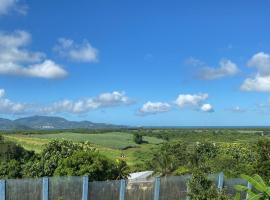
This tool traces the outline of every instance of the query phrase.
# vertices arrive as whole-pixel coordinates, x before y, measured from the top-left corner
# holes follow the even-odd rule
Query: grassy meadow
[[[136,144],[133,140],[133,135],[129,133],[123,132],[119,132],[97,133],[92,134],[69,132],[60,132],[62,133],[26,134],[5,134],[4,136],[6,140],[12,141],[18,143],[26,149],[35,151],[40,152],[44,146],[46,144],[50,141],[55,139],[62,140],[70,140],[74,142],[90,142],[93,147],[97,148],[99,152],[105,155],[110,158],[117,159],[115,158],[125,157],[121,159],[124,159],[131,166],[139,164],[144,160],[149,158],[151,154],[152,148],[155,148],[156,144],[162,143],[164,140],[154,137],[150,137],[146,136],[143,138],[146,143],[140,145]]]
[[[260,130],[246,129],[242,130],[234,129],[143,129],[145,130],[137,129],[130,131],[116,131],[98,132],[62,131],[64,132],[51,131],[47,132],[11,133],[7,133],[3,135],[6,140],[12,141],[17,143],[29,150],[33,150],[40,153],[44,146],[44,145],[55,139],[62,140],[70,140],[74,142],[88,142],[101,153],[112,159],[122,158],[131,166],[139,165],[150,158],[153,152],[153,149],[157,148],[157,145],[165,141],[165,139],[170,141],[177,140],[181,140],[187,143],[193,144],[199,141],[208,141],[225,144],[234,143],[245,144],[250,143],[254,143],[262,137],[269,137],[269,130]],[[143,139],[145,143],[138,145],[133,140],[133,132],[139,132],[144,135]]]

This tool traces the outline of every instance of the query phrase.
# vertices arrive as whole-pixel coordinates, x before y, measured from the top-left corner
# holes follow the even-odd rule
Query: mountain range
[[[100,129],[119,128],[124,128],[124,126],[110,124],[102,123],[96,123],[88,121],[70,121],[66,119],[61,117],[43,116],[33,116],[29,117],[26,117],[13,120],[2,118],[0,118],[0,130],[47,130],[74,129]]]

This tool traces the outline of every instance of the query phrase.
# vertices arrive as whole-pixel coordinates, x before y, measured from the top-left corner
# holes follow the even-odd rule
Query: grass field
[[[114,159],[119,158],[124,154],[124,160],[131,166],[142,163],[142,161],[147,159],[150,157],[152,150],[155,146],[164,141],[153,137],[149,137],[145,136],[143,140],[149,142],[141,145],[137,145],[133,140],[133,135],[128,133],[118,132],[114,132],[95,134],[74,133],[70,132],[63,132],[65,133],[45,134],[31,134],[27,135],[23,134],[8,134],[4,135],[6,140],[13,141],[19,144],[25,148],[29,150],[33,150],[37,152],[41,151],[45,144],[54,139],[60,139],[71,140],[75,142],[82,142],[89,141],[93,146],[97,148],[100,153],[110,158]],[[132,147],[125,150],[120,150],[128,146]]]
[[[139,145],[133,142],[133,134],[125,132],[88,133],[62,132],[57,133],[53,132],[47,133],[15,134],[5,134],[4,136],[6,140],[14,141],[29,150],[33,150],[39,152],[43,149],[45,144],[54,139],[64,140],[70,140],[74,142],[83,142],[88,141],[101,153],[112,159],[121,158],[121,155],[124,155],[124,160],[131,166],[133,166],[142,163],[150,158],[154,148],[160,143],[164,141],[155,137],[157,133],[162,135],[166,134],[173,135],[172,140],[181,140],[188,143],[193,144],[199,141],[209,141],[217,143],[231,143],[246,144],[254,143],[260,139],[270,137],[269,131],[265,132],[263,137],[262,132],[250,130],[243,131],[235,130],[190,130],[186,131],[169,129],[164,131],[158,129],[146,134],[149,135],[142,138],[149,143]]]
[[[106,147],[117,149],[121,149],[129,146],[134,147],[138,146],[133,140],[133,135],[128,133],[118,132],[114,132],[99,134],[87,134],[81,133],[63,132],[65,133],[47,134],[38,134],[26,135],[26,137],[33,139],[47,139],[45,140],[60,139],[71,140],[75,142],[81,142],[88,141],[91,143]],[[150,144],[157,144],[163,141],[163,140],[152,137],[144,137],[145,142],[146,141]]]

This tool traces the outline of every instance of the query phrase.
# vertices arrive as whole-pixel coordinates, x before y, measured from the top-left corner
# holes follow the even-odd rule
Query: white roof
[[[142,172],[137,172],[129,174],[129,178],[127,179],[131,180],[146,179],[153,174],[153,171],[144,171]]]

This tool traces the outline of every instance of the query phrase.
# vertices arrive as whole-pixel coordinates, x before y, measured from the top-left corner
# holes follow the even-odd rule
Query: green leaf
[[[235,185],[234,188],[239,191],[241,192],[246,191],[249,189],[245,186],[241,185]]]
[[[234,200],[240,200],[240,196],[241,198],[240,193],[236,193],[235,198],[234,196]]]
[[[248,196],[255,196],[256,194],[249,189],[250,190],[245,191],[250,195]]]
[[[235,198],[234,196],[234,200],[240,200],[240,196],[241,198],[240,193],[236,193]]]
[[[254,188],[260,192],[266,192],[266,187],[258,182],[253,178],[247,175],[241,175],[241,177],[251,183]]]
[[[256,181],[265,186],[266,186],[266,185],[263,179],[257,174],[256,173],[253,177]]]
[[[260,200],[263,196],[263,194],[258,194],[254,196],[248,198],[248,200]]]

